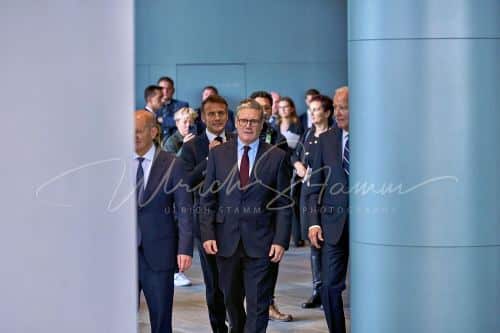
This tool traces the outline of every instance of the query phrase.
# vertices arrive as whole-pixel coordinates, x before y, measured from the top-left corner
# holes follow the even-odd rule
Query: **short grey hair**
[[[259,111],[260,116],[261,120],[264,120],[264,111],[261,105],[253,99],[243,99],[239,104],[236,111],[236,116],[238,119],[240,110],[245,109],[253,109]]]

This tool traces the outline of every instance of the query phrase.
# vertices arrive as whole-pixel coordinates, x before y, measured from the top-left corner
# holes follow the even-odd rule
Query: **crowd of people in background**
[[[207,86],[201,90],[201,105],[195,109],[190,107],[188,102],[175,99],[174,81],[166,76],[158,79],[157,84],[148,86],[144,92],[145,105],[143,110],[136,111],[136,156],[137,182],[147,189],[147,174],[156,168],[153,163],[144,171],[142,165],[148,161],[148,153],[157,156],[161,150],[175,155],[170,163],[182,166],[182,174],[192,188],[200,189],[190,193],[190,202],[181,196],[183,206],[190,205],[192,231],[177,227],[177,241],[189,235],[198,251],[205,285],[209,320],[213,332],[265,332],[268,320],[287,322],[293,321],[293,315],[281,312],[278,308],[275,293],[281,259],[290,242],[296,247],[310,246],[310,263],[312,279],[312,296],[301,304],[302,308],[323,308],[329,332],[346,332],[341,294],[345,287],[349,245],[348,247],[349,125],[348,87],[340,87],[333,92],[333,99],[312,88],[304,93],[305,113],[298,114],[295,100],[276,92],[256,91],[240,103],[235,111],[230,110],[227,101],[215,86]],[[171,332],[171,319],[163,321],[162,316],[171,315],[172,301],[159,300],[152,290],[170,288],[151,281],[155,273],[149,272],[152,276],[139,274],[139,284],[144,291],[150,312],[152,332]],[[147,222],[139,218],[138,234],[142,237],[138,242],[140,269],[152,264],[147,252],[161,249],[146,242]],[[191,282],[184,272],[191,265],[183,258],[172,273],[174,286],[180,287],[190,286]],[[137,131],[148,130],[146,141],[150,139],[153,145],[138,151]],[[275,201],[283,204],[277,209],[269,209],[268,205],[277,193],[268,188],[278,189],[285,193]],[[227,180],[234,176],[240,190],[228,196]],[[260,208],[253,216],[240,212],[240,207]],[[344,191],[336,192],[321,190],[341,184]],[[191,255],[188,244],[184,242],[183,255]],[[188,217],[175,215],[176,224],[186,222],[177,220]],[[255,183],[255,176],[266,187]],[[176,194],[172,199],[178,205]],[[246,298],[246,310],[242,304]]]

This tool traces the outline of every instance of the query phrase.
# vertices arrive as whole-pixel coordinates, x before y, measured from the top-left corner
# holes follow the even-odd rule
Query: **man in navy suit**
[[[204,99],[201,108],[201,119],[206,126],[202,134],[184,144],[181,152],[180,157],[185,163],[186,168],[194,194],[194,232],[196,244],[199,253],[201,266],[205,283],[206,299],[211,327],[214,333],[226,333],[228,329],[225,322],[226,318],[226,308],[224,303],[223,294],[219,286],[219,280],[215,255],[207,254],[204,250],[201,241],[199,221],[200,196],[199,194],[202,190],[207,164],[207,158],[210,150],[228,141],[235,139],[235,135],[227,131],[228,113],[228,104],[223,97],[216,95],[211,95]]]
[[[346,333],[342,296],[342,292],[345,288],[349,251],[349,192],[348,194],[350,166],[348,88],[342,87],[337,89],[334,98],[334,114],[339,128],[334,128],[320,135],[318,152],[313,160],[307,209],[309,216],[309,238],[313,246],[322,249],[322,282],[321,299],[329,331],[336,333]]]
[[[303,131],[303,133],[306,133],[308,129],[312,126],[312,120],[310,106],[311,99],[315,96],[320,95],[320,93],[317,89],[311,88],[306,91],[305,96],[305,103],[307,107],[304,113],[302,113],[299,117],[300,123],[302,127]]]
[[[157,111],[157,117],[158,121],[162,126],[162,138],[164,142],[175,132],[176,128],[174,117],[175,112],[184,107],[189,107],[189,104],[186,102],[178,100],[173,98],[175,91],[174,82],[172,78],[166,76],[160,78],[157,83],[163,90],[163,107]]]
[[[291,149],[289,147],[286,138],[281,133],[279,129],[272,126],[269,122],[269,120],[272,114],[272,110],[273,100],[272,95],[265,91],[255,91],[249,96],[260,104],[263,109],[265,121],[260,136],[261,141],[274,145],[287,153],[287,161],[289,161],[291,153]],[[269,318],[275,321],[288,322],[293,320],[293,316],[291,314],[283,313],[279,310],[275,301],[275,291],[276,289],[279,271],[279,262],[275,263],[272,263],[271,266],[273,290],[269,306]],[[290,170],[293,168],[289,164],[284,166]]]
[[[177,264],[181,272],[187,270],[191,266],[193,249],[192,230],[192,198],[186,186],[180,186],[186,177],[183,163],[173,155],[162,150],[152,144],[159,131],[155,125],[155,117],[152,113],[145,110],[140,110],[135,112],[135,155],[133,161],[133,170],[136,177],[138,267],[138,292],[143,291],[149,310],[152,333],[172,333],[172,310],[174,287],[173,275]],[[174,217],[174,209],[177,222]]]
[[[216,147],[209,152],[207,170],[201,201],[201,218],[200,223],[203,246],[208,254],[216,255],[216,260],[232,333],[243,332],[266,332],[269,317],[268,309],[272,292],[271,262],[279,262],[289,244],[290,236],[291,201],[288,196],[290,177],[285,151],[259,140],[259,135],[264,123],[263,109],[256,101],[249,99],[241,102],[236,112],[236,123],[238,138]],[[243,305],[246,296],[246,313]]]

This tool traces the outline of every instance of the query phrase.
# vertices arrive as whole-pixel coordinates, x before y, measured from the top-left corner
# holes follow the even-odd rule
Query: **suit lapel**
[[[207,136],[206,133],[203,133],[200,139],[199,143],[200,151],[201,149],[200,154],[198,154],[196,155],[203,159],[204,159],[208,156],[209,150],[209,141]]]
[[[257,172],[262,172],[264,164],[265,164],[265,158],[264,160],[261,158],[264,153],[265,152],[269,149],[267,145],[261,141],[259,144],[257,152],[252,169],[250,175],[250,183],[252,183],[256,180],[255,173],[257,169]]]
[[[160,148],[157,148],[157,153],[153,161],[151,169],[146,186],[144,194],[144,201],[149,200],[151,195],[156,191],[158,186],[164,186],[161,184],[162,178],[165,174],[166,170],[166,159],[167,155],[162,152]]]

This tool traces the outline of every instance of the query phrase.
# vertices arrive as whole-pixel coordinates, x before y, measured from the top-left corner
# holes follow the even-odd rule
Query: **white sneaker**
[[[192,284],[191,280],[183,273],[181,272],[174,274],[174,285],[177,287],[182,287],[191,286]]]

